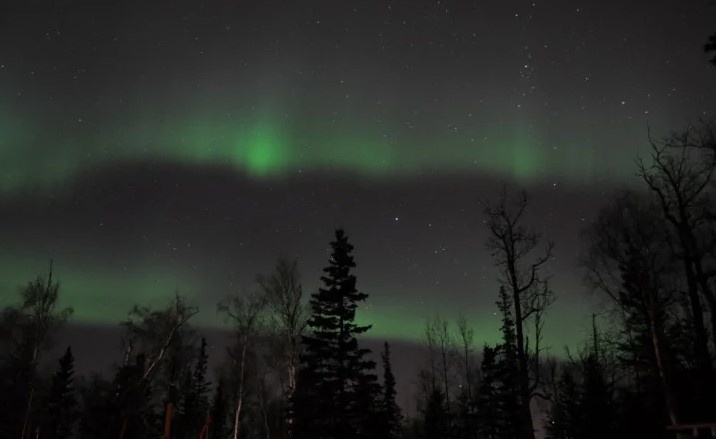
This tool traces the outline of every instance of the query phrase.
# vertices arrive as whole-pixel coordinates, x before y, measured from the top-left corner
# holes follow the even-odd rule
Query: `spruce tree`
[[[182,428],[187,437],[194,437],[195,433],[199,432],[204,425],[209,408],[209,404],[207,396],[210,384],[206,379],[206,374],[208,357],[206,351],[207,344],[206,339],[202,337],[193,371],[186,375],[184,387],[186,393],[183,398],[181,414],[182,422],[181,421]]]
[[[502,343],[494,347],[485,346],[483,351],[482,372],[483,377],[478,394],[477,403],[479,428],[483,437],[492,438],[511,438],[522,437],[525,433],[520,434],[518,428],[524,425],[520,420],[521,410],[520,399],[519,368],[516,344],[516,337],[514,321],[512,314],[512,301],[505,288],[501,287],[499,291],[499,298],[497,305],[502,317]]]
[[[41,429],[43,438],[52,439],[65,439],[70,437],[77,415],[76,409],[77,401],[73,385],[74,377],[74,358],[70,347],[68,346],[64,354],[58,361],[59,366],[52,379],[50,391],[47,402],[47,414],[46,421]]]
[[[358,420],[357,427],[358,433],[356,437],[368,439],[375,439],[388,438],[385,426],[384,407],[383,408],[384,391],[381,385],[378,383],[375,375],[367,374],[360,374],[355,384],[355,389],[353,397],[354,411]]]
[[[178,401],[176,414],[174,422],[175,426],[172,430],[172,435],[177,439],[182,439],[195,436],[194,431],[196,429],[197,417],[197,413],[194,408],[195,406],[193,393],[194,387],[192,370],[184,370],[182,379],[179,388],[180,396]]]
[[[395,388],[396,382],[392,370],[390,355],[390,347],[387,341],[384,344],[384,349],[382,353],[383,375],[383,389],[382,412],[382,417],[384,428],[383,437],[388,438],[396,438],[400,436],[402,419],[400,409],[396,402],[396,392]]]
[[[580,401],[583,417],[581,424],[584,432],[582,436],[586,439],[609,437],[615,433],[616,417],[614,406],[612,385],[608,380],[608,375],[596,324],[596,316],[593,314],[592,321],[593,332],[590,352],[584,356],[582,361],[583,377],[582,393]]]
[[[200,348],[196,365],[195,366],[193,376],[194,395],[196,399],[196,407],[202,421],[206,414],[208,409],[208,399],[207,395],[209,391],[210,382],[206,380],[206,376],[208,359],[208,355],[206,351],[207,345],[206,339],[202,337]]]
[[[485,345],[483,348],[481,368],[481,372],[482,378],[479,385],[476,400],[477,412],[478,430],[481,438],[492,439],[500,437],[500,433],[504,423],[504,416],[498,404],[499,380],[497,363],[498,359],[498,348]]]
[[[522,412],[520,395],[519,368],[515,327],[512,311],[513,304],[509,295],[504,287],[500,287],[498,307],[502,315],[502,324],[503,342],[498,349],[498,358],[496,363],[497,383],[497,403],[502,414],[503,422],[500,433],[507,437],[527,437],[529,432],[521,432],[517,430],[525,425],[519,421]]]
[[[374,387],[377,377],[372,372],[376,364],[365,357],[371,350],[360,348],[356,337],[369,330],[371,326],[360,326],[355,323],[356,310],[359,303],[365,301],[368,295],[356,290],[356,278],[352,271],[355,265],[352,253],[353,248],[343,231],[339,229],[335,233],[330,260],[321,278],[323,285],[312,297],[310,301],[312,315],[308,322],[310,334],[303,337],[304,352],[301,356],[297,387],[292,406],[294,423],[293,430],[295,439],[312,438],[349,439],[364,436],[370,414],[365,412],[365,403],[358,404],[359,400],[365,400],[365,389]]]

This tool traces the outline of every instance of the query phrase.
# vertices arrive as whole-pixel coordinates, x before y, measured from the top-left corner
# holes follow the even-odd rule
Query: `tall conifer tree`
[[[305,348],[301,360],[296,392],[293,399],[294,435],[295,439],[349,439],[365,436],[367,422],[372,414],[366,413],[365,390],[375,387],[377,378],[373,371],[375,363],[364,358],[371,350],[360,348],[356,337],[369,330],[371,326],[360,326],[355,323],[356,310],[359,302],[365,301],[368,295],[356,290],[356,278],[352,271],[356,264],[352,255],[353,248],[342,229],[335,232],[330,261],[321,278],[323,285],[318,292],[313,294],[310,303],[312,314],[308,322],[310,334],[303,337]]]
[[[183,387],[185,392],[181,407],[181,427],[183,431],[179,434],[183,434],[189,437],[194,437],[201,429],[205,423],[209,406],[208,395],[210,383],[206,379],[206,375],[208,356],[206,352],[207,343],[205,338],[202,337],[193,371],[187,371],[185,376],[186,382]]]
[[[390,357],[390,347],[387,341],[384,344],[384,349],[382,353],[383,375],[383,389],[382,412],[382,416],[384,424],[384,431],[383,433],[385,438],[396,438],[400,436],[402,418],[400,409],[396,402],[395,376],[393,375]]]
[[[478,415],[478,423],[482,436],[493,439],[500,438],[513,438],[520,437],[519,429],[522,425],[520,416],[522,412],[520,404],[519,369],[516,345],[516,337],[511,298],[506,289],[502,286],[499,291],[499,299],[496,304],[502,315],[502,323],[501,327],[503,342],[495,347],[485,346],[483,351],[482,372],[483,376],[477,397]]]
[[[50,439],[61,439],[70,438],[77,415],[76,409],[77,401],[73,387],[74,375],[74,358],[70,347],[68,346],[64,354],[59,361],[59,367],[53,376],[47,406],[47,416],[46,421],[41,429],[42,437]]]

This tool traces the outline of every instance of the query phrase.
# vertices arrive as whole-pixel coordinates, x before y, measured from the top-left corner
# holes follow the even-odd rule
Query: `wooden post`
[[[166,406],[165,413],[165,417],[164,432],[163,439],[171,439],[171,428],[173,413],[174,408],[173,403],[169,402]]]

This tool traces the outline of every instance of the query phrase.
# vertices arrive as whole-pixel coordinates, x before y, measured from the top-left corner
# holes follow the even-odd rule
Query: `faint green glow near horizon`
[[[162,308],[170,302],[175,292],[182,294],[190,304],[199,307],[199,312],[192,322],[196,326],[211,329],[229,329],[224,317],[216,311],[216,297],[209,298],[201,292],[207,289],[198,281],[188,278],[179,270],[160,268],[127,269],[117,273],[107,268],[73,267],[55,264],[54,271],[55,279],[60,282],[60,306],[74,308],[69,322],[92,325],[115,326],[125,320],[130,309],[135,305]],[[367,336],[373,338],[418,342],[422,340],[425,315],[435,312],[436,306],[426,307],[424,314],[418,309],[409,310],[401,307],[379,306],[380,310],[366,306],[358,310],[358,323],[373,325]],[[45,262],[26,259],[8,259],[0,260],[0,308],[17,303],[19,298],[19,290],[39,274],[37,268],[47,268]],[[496,342],[499,333],[488,325],[479,331],[481,342]],[[449,306],[441,310],[443,315],[456,315],[457,311]],[[489,319],[482,315],[477,321],[484,325]]]
[[[224,295],[206,295],[206,291],[216,292],[216,288],[210,287],[199,279],[195,279],[179,268],[141,264],[118,271],[113,267],[70,266],[57,262],[54,267],[55,279],[60,282],[60,307],[71,306],[74,310],[70,323],[115,327],[125,320],[130,309],[135,305],[161,309],[170,303],[176,291],[191,305],[199,307],[199,313],[190,321],[196,327],[217,330],[225,330],[230,328],[225,316],[217,312],[217,303]],[[371,339],[419,343],[423,341],[425,318],[437,313],[452,322],[460,314],[465,315],[475,332],[474,347],[479,350],[483,344],[493,344],[500,341],[500,320],[495,307],[472,307],[463,303],[452,303],[437,299],[420,305],[406,302],[387,303],[377,298],[381,291],[373,291],[366,303],[359,307],[356,320],[359,325],[373,325],[365,336]],[[39,274],[43,275],[48,266],[46,261],[31,257],[13,258],[0,255],[0,308],[18,303],[20,289]],[[574,327],[574,321],[557,318],[548,318],[545,335],[547,342],[556,348],[554,354],[561,355],[564,345],[577,346],[587,336]],[[239,288],[232,293],[240,293],[243,289]]]
[[[460,174],[517,181],[522,184],[559,179],[576,182],[587,182],[599,166],[609,179],[623,179],[626,173],[589,153],[580,154],[579,160],[572,160],[562,152],[556,154],[542,144],[539,131],[523,120],[499,129],[485,130],[483,138],[446,134],[424,135],[401,131],[398,123],[392,133],[388,122],[381,132],[357,121],[352,125],[292,125],[266,111],[259,116],[255,114],[234,116],[218,115],[206,112],[171,117],[167,120],[141,114],[129,119],[100,123],[85,132],[81,126],[51,130],[42,127],[5,109],[0,109],[0,193],[68,186],[82,172],[118,163],[155,161],[193,166],[227,166],[254,179],[282,178],[304,172],[320,172],[347,173],[359,178],[407,178],[425,175]]]
[[[175,292],[186,295],[191,299],[197,291],[195,282],[171,270],[161,269],[146,269],[123,270],[116,274],[107,269],[83,267],[84,268],[68,267],[54,263],[54,277],[60,284],[60,306],[74,308],[72,320],[80,323],[93,324],[119,323],[127,316],[127,312],[135,305],[156,307],[163,306],[170,301]],[[35,261],[6,259],[0,261],[0,307],[16,303],[20,289],[39,275],[46,276],[45,272],[36,269],[47,269],[47,264]]]

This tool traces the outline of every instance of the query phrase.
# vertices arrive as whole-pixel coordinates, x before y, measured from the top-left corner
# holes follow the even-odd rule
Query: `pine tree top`
[[[312,316],[307,323],[314,331],[314,337],[327,339],[332,338],[331,334],[337,331],[349,339],[352,335],[364,333],[369,330],[371,326],[358,326],[353,323],[358,303],[367,299],[368,295],[357,290],[356,285],[356,277],[351,271],[356,265],[352,254],[353,248],[343,230],[338,228],[335,233],[335,239],[331,244],[332,251],[328,266],[323,270],[325,274],[320,278],[324,285],[317,292],[313,294],[310,301]]]

